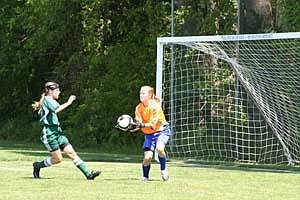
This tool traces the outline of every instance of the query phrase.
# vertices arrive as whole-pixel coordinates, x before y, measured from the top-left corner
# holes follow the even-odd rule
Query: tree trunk
[[[240,32],[243,33],[253,33],[266,32],[271,29],[272,29],[273,20],[272,13],[272,6],[271,1],[273,0],[241,0],[241,23]]]

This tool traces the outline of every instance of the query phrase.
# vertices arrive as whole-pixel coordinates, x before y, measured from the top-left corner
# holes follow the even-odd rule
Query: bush
[[[27,143],[38,143],[41,131],[38,122],[34,121],[35,122],[28,120],[24,120],[24,118],[19,118],[11,119],[11,118],[6,120],[1,123],[0,134],[0,139],[2,140],[17,141],[21,141]]]

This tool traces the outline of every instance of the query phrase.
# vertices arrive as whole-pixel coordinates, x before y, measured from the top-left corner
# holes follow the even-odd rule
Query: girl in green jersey
[[[51,165],[60,163],[63,159],[62,152],[66,154],[80,170],[85,176],[88,180],[92,180],[96,177],[100,175],[101,171],[94,171],[89,169],[84,161],[79,157],[74,149],[68,140],[60,126],[57,114],[72,104],[72,103],[76,98],[76,96],[72,95],[69,97],[68,101],[61,105],[56,101],[59,97],[60,93],[59,85],[55,82],[46,82],[45,85],[44,92],[38,102],[34,102],[33,106],[34,110],[38,111],[40,119],[39,121],[42,129],[41,140],[47,149],[51,154],[51,156],[42,161],[33,163],[33,174],[34,178],[40,178],[40,169],[46,167],[50,167]]]

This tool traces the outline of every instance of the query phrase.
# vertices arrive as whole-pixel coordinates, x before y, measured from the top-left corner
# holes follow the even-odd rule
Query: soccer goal
[[[174,134],[169,143],[168,150],[171,157],[190,159],[214,161],[235,161],[251,163],[294,164],[300,160],[300,32],[288,33],[205,36],[177,37],[163,37],[157,39],[157,78],[156,87],[157,95],[162,98],[165,112]]]

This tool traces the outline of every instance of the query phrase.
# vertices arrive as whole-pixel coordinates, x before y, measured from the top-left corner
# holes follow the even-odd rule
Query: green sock
[[[73,161],[77,168],[87,177],[92,174],[91,173],[91,172],[84,161],[82,161],[79,157],[73,160]]]
[[[39,168],[50,167],[52,165],[50,156],[49,158],[47,158],[44,160],[40,162],[38,162],[38,166]]]

